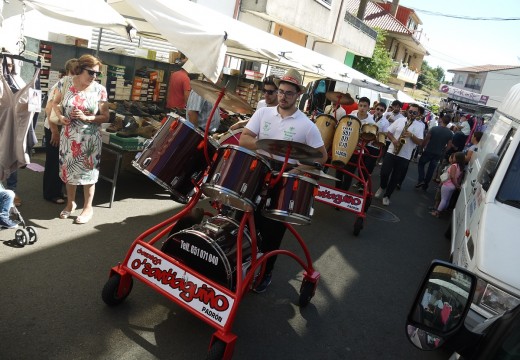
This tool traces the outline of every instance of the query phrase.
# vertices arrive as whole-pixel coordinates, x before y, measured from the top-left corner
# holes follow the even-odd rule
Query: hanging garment
[[[33,119],[34,112],[28,111],[28,101],[30,88],[35,88],[39,73],[38,68],[31,81],[14,94],[10,85],[4,76],[0,73],[0,180],[5,180],[10,174],[20,167],[27,165],[30,161],[27,145],[27,135]]]

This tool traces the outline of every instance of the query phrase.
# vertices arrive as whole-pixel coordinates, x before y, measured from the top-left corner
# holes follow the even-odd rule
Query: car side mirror
[[[486,192],[489,188],[496,171],[499,160],[499,157],[495,154],[490,153],[486,155],[484,159],[483,164],[479,171],[477,175],[477,181],[481,184],[483,188]]]
[[[452,264],[436,260],[431,264],[409,313],[407,320],[406,333],[413,345],[422,350],[433,350],[442,346],[447,339],[456,333],[463,326],[465,317],[470,307],[476,284],[476,277],[466,270]]]

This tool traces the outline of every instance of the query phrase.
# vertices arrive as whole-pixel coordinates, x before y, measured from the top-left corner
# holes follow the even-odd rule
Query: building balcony
[[[401,63],[397,63],[396,61],[395,65],[392,70],[392,76],[393,76],[399,80],[410,83],[416,84],[418,80],[418,76],[419,74],[415,71],[412,70],[403,64]]]

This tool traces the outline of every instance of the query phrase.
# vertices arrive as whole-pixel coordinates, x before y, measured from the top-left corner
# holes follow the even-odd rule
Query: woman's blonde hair
[[[78,59],[74,58],[70,59],[65,63],[65,75],[67,75],[71,74],[76,75],[76,71],[78,64]]]

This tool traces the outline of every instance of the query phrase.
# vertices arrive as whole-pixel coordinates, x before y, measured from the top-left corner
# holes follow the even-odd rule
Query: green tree
[[[418,81],[417,86],[420,89],[427,89],[429,90],[438,89],[441,81],[443,81],[445,74],[443,69],[439,66],[434,69],[428,65],[427,61],[423,61],[421,68],[421,72],[418,77]]]
[[[392,68],[394,65],[392,60],[385,46],[386,33],[383,29],[376,28],[377,33],[376,44],[372,58],[357,56],[354,58],[353,68],[383,83],[386,83],[390,77]]]

